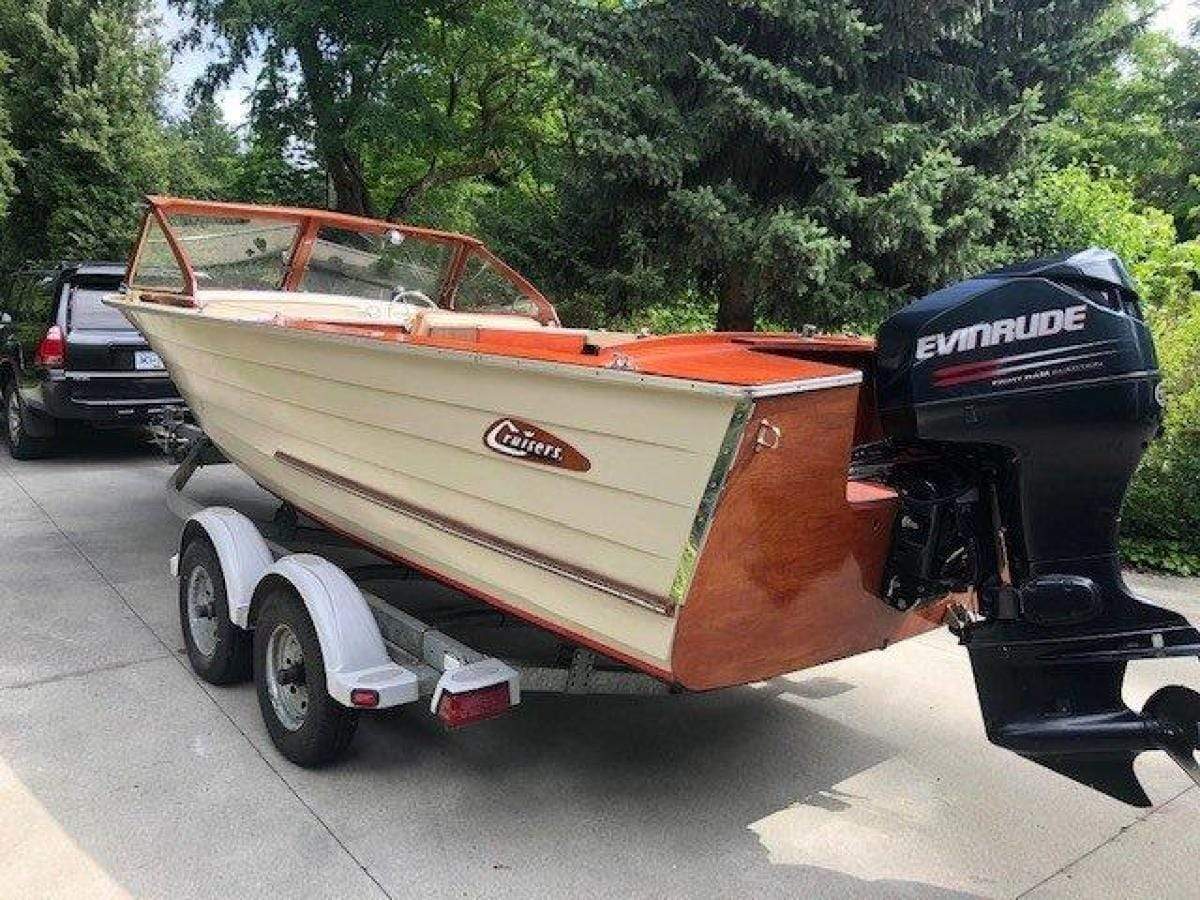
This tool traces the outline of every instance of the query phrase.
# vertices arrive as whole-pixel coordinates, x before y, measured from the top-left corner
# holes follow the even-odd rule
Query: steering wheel
[[[398,287],[392,291],[392,301],[402,303],[430,308],[436,308],[436,304],[429,296],[422,292],[414,289],[406,289],[402,287]]]

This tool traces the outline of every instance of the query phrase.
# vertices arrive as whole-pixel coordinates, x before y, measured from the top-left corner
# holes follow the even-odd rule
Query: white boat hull
[[[266,488],[336,530],[501,604],[541,624],[569,633],[656,671],[668,672],[675,621],[673,593],[706,487],[738,404],[735,394],[695,390],[579,367],[555,366],[227,320],[168,307],[120,303],[165,361],[203,428],[224,453]],[[586,473],[532,463],[494,452],[483,441],[490,427],[505,417],[534,422],[578,449],[591,464]]]

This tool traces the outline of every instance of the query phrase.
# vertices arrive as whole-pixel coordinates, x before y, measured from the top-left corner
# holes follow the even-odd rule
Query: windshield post
[[[456,251],[449,263],[443,279],[442,287],[438,301],[439,306],[446,309],[453,309],[455,295],[471,248],[460,242],[456,247]]]
[[[285,291],[294,291],[298,290],[308,266],[320,227],[320,222],[314,217],[307,217],[297,234],[295,245],[289,259],[288,265],[281,288]]]

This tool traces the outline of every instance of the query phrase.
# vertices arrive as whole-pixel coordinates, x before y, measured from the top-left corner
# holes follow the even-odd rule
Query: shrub
[[[1189,575],[1200,574],[1200,290],[1200,241],[1177,243],[1174,222],[1166,212],[1138,201],[1127,181],[1106,170],[1093,171],[1078,165],[1040,173],[1016,203],[1013,244],[1025,255],[1041,255],[1092,246],[1107,246],[1123,258],[1137,281],[1145,312],[1158,348],[1167,402],[1163,435],[1151,444],[1131,487],[1123,513],[1122,536],[1125,558],[1135,565]]]
[[[1170,297],[1170,304],[1147,310],[1154,331],[1162,369],[1167,403],[1162,436],[1151,445],[1139,469],[1125,505],[1122,530],[1129,559],[1139,565],[1170,570],[1182,574],[1200,574],[1200,291],[1188,291],[1187,306],[1181,296]]]

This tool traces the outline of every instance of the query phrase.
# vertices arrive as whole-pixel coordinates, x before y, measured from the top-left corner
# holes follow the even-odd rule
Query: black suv
[[[78,422],[100,427],[140,426],[165,408],[184,404],[158,356],[119,311],[103,304],[102,297],[120,289],[125,272],[124,264],[101,262],[62,263],[52,271],[22,273],[13,277],[0,304],[0,391],[3,395],[5,432],[13,458],[28,459],[51,453],[66,422]]]

